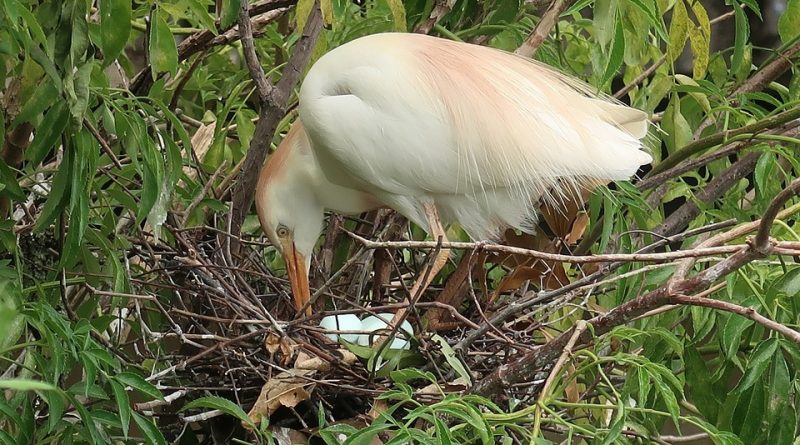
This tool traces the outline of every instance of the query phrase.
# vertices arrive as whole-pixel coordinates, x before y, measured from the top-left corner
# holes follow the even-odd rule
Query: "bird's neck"
[[[382,207],[384,206],[379,199],[369,193],[341,183],[335,180],[335,176],[329,174],[321,161],[316,155],[307,134],[301,134],[291,147],[285,147],[290,150],[288,162],[297,166],[302,166],[302,182],[302,186],[309,187],[318,201],[325,209],[345,214],[356,214]],[[301,127],[300,131],[304,131]]]

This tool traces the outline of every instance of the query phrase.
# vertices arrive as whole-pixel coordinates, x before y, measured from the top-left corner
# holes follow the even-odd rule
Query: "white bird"
[[[313,249],[323,229],[324,210],[355,214],[381,207],[393,208],[437,238],[445,239],[442,224],[459,223],[474,240],[495,239],[508,227],[531,232],[536,220],[536,204],[540,199],[557,203],[587,182],[626,180],[653,158],[642,150],[641,139],[647,135],[649,122],[645,113],[591,93],[593,88],[539,63],[500,50],[418,34],[389,33],[366,36],[340,46],[321,57],[308,72],[299,94],[299,118],[262,169],[256,191],[256,206],[264,233],[284,255],[297,309],[310,313],[308,274]],[[416,281],[412,295],[426,287],[448,258],[444,249],[430,266],[429,279]]]

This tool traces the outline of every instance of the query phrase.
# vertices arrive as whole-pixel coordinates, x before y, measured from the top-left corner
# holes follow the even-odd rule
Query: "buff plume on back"
[[[652,161],[639,140],[647,134],[648,124],[646,113],[591,95],[591,87],[537,63],[502,51],[415,34],[379,34],[358,39],[331,51],[318,61],[308,75],[301,90],[300,114],[323,171],[330,182],[369,192],[425,227],[421,206],[407,196],[431,196],[436,202],[443,220],[460,223],[474,239],[494,238],[507,226],[528,230],[535,219],[534,204],[538,199],[559,200],[578,189],[584,179],[606,181],[628,179],[642,165]]]

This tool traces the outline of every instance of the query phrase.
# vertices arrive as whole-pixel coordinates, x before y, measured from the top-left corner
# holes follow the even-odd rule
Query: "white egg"
[[[359,336],[358,344],[364,346],[371,346],[374,341],[381,335],[388,335],[391,330],[387,322],[392,320],[394,313],[381,313],[376,316],[369,316],[362,320],[362,330],[372,332],[372,334],[366,334]],[[410,349],[410,344],[409,340],[413,335],[413,329],[411,323],[406,319],[401,325],[388,349]]]
[[[333,332],[323,334],[333,341],[338,341],[340,338],[351,343],[357,343],[361,336],[358,332],[363,330],[362,323],[360,319],[354,314],[342,314],[344,315],[327,316],[322,319],[319,326],[324,329],[334,331],[344,331],[339,333]],[[344,332],[357,332],[356,333],[346,333]]]

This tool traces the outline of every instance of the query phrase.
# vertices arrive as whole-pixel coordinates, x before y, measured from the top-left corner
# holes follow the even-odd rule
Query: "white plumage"
[[[593,95],[590,87],[538,63],[498,50],[421,35],[420,34],[376,34],[355,40],[326,53],[310,70],[300,90],[299,120],[262,172],[257,193],[257,206],[264,231],[284,252],[295,247],[305,267],[321,230],[323,208],[352,214],[381,206],[392,207],[431,232],[431,215],[425,208],[435,208],[445,223],[458,222],[475,239],[496,238],[507,226],[529,231],[535,219],[535,203],[541,199],[557,201],[578,188],[586,179],[594,182],[627,179],[652,158],[643,151],[641,141],[648,131],[647,114]],[[290,235],[292,247],[278,236],[278,228]]]

